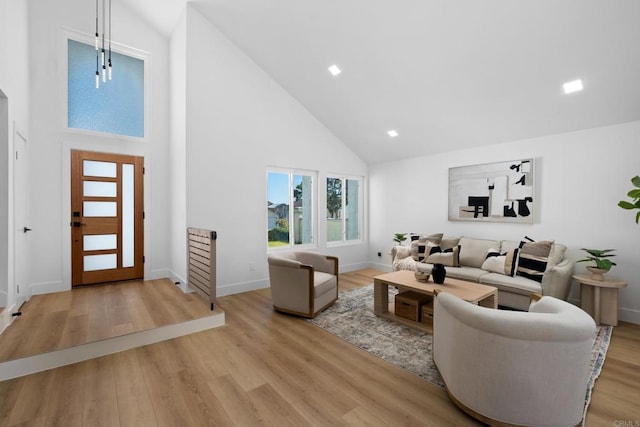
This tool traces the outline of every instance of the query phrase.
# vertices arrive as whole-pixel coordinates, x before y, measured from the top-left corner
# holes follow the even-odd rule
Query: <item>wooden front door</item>
[[[144,265],[143,157],[139,157],[72,150],[71,155],[71,216],[70,220],[72,245],[72,286],[144,278]]]

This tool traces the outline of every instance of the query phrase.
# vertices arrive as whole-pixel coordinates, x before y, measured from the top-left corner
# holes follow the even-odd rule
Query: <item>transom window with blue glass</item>
[[[145,120],[145,104],[144,60],[114,52],[110,53],[113,65],[112,79],[105,83],[101,81],[98,89],[95,84],[96,64],[96,51],[95,46],[68,39],[68,127],[78,129],[144,138]]]

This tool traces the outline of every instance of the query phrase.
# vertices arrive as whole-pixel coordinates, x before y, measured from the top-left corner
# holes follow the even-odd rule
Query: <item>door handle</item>
[[[32,231],[32,229],[27,227],[24,227],[23,230],[24,233],[27,233],[28,231]]]

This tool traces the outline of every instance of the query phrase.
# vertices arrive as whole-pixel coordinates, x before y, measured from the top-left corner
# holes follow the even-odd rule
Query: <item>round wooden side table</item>
[[[623,288],[627,286],[627,282],[622,280],[605,276],[604,280],[593,280],[589,274],[577,274],[572,276],[575,279],[581,284],[580,293],[581,308],[592,316],[598,325],[605,324],[616,326],[618,322],[618,289]]]

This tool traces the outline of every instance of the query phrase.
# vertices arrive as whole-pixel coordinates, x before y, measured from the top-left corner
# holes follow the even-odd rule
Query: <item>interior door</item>
[[[29,282],[28,275],[28,260],[27,256],[28,234],[31,230],[28,221],[27,207],[28,191],[28,161],[27,140],[18,130],[14,129],[14,146],[15,150],[14,159],[14,264],[15,296],[16,308],[19,308],[26,300],[28,293],[27,287]]]
[[[73,286],[143,278],[144,264],[143,158],[141,157],[71,150],[71,199],[72,281]]]

